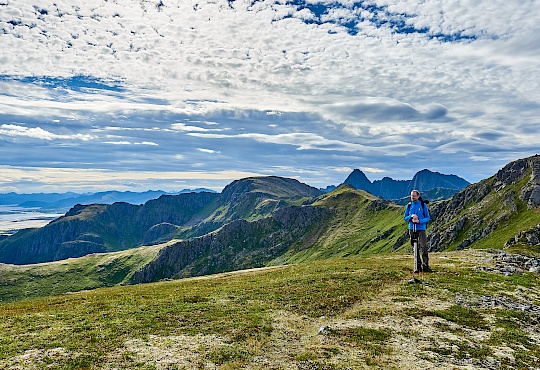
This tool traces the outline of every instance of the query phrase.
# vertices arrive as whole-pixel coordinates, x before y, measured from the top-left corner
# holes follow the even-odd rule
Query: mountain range
[[[467,181],[455,175],[446,175],[424,169],[416,174],[412,180],[394,180],[388,177],[371,182],[361,170],[356,169],[345,179],[344,184],[348,184],[360,190],[365,190],[381,198],[393,200],[401,204],[408,199],[408,195],[413,188],[425,192],[425,199],[436,200],[447,199],[460,190],[469,185]],[[81,193],[68,192],[64,193],[39,193],[21,194],[13,192],[0,194],[0,205],[15,205],[30,208],[39,208],[43,210],[66,211],[78,204],[112,204],[116,202],[122,202],[139,205],[151,200],[156,199],[163,195],[175,195],[196,192],[215,192],[201,187],[196,189],[186,189],[176,192],[169,192],[149,190],[144,192],[120,191],[112,191]],[[335,190],[336,186],[330,186],[321,190],[325,192]]]
[[[97,253],[50,262],[16,265],[0,263],[0,368],[87,368],[106,369],[175,368],[251,369],[268,368],[329,369],[385,368],[400,369],[435,368],[527,369],[540,367],[539,327],[540,237],[540,156],[513,161],[489,178],[468,186],[448,199],[428,204],[433,218],[428,231],[431,249],[444,252],[429,255],[435,274],[412,274],[412,258],[403,219],[403,206],[345,184],[328,194],[292,179],[273,177],[237,179],[220,193],[197,193],[161,196],[142,205],[123,204],[75,206],[65,216],[40,229],[22,231],[0,242],[3,258],[21,248],[24,258],[35,254],[41,259],[76,250],[77,243],[92,240],[101,249],[118,251]],[[62,242],[47,252],[39,241]],[[144,235],[152,245],[137,246]],[[201,275],[205,277],[172,280]]]
[[[409,246],[403,215],[403,206],[345,184],[328,193],[291,179],[270,176],[247,178],[234,181],[220,193],[201,192],[176,195],[163,195],[142,205],[134,205],[125,203],[77,205],[62,217],[39,229],[25,229],[0,241],[0,262],[12,264],[42,263],[36,267],[47,265],[47,276],[61,268],[63,276],[75,274],[74,284],[54,285],[54,289],[85,289],[111,285],[147,282],[170,278],[194,276],[241,269],[356,255],[368,255],[407,250]],[[490,178],[468,186],[447,200],[430,203],[431,222],[428,235],[431,251],[438,251],[471,248],[501,248],[506,245],[540,251],[540,156],[535,156],[510,163]],[[23,273],[1,288],[5,290],[29,280]],[[73,258],[66,264],[43,262]],[[12,273],[23,271],[13,266]]]
[[[384,199],[393,200],[401,204],[408,202],[409,195],[412,190],[417,190],[421,192],[424,199],[437,200],[447,199],[459,191],[471,184],[462,178],[455,175],[446,175],[425,169],[416,173],[411,180],[394,180],[388,177],[371,182],[361,170],[355,169],[347,178],[343,184],[349,184],[357,189],[364,190]]]
[[[142,204],[152,199],[156,199],[162,195],[174,195],[195,192],[213,192],[212,190],[201,188],[195,189],[186,189],[176,192],[166,192],[159,190],[155,191],[135,192],[127,191],[123,192],[119,191],[110,191],[91,193],[76,193],[72,192],[60,193],[40,193],[22,194],[13,192],[0,194],[0,205],[14,205],[31,208],[33,207],[50,210],[67,210],[77,204],[111,204],[115,202],[124,202],[132,204]]]

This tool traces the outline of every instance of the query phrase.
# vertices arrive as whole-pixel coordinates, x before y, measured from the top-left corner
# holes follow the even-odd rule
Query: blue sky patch
[[[50,89],[61,88],[79,92],[89,92],[89,90],[95,90],[117,92],[123,92],[126,90],[116,82],[111,82],[88,76],[77,75],[66,78],[60,77],[38,76],[33,76],[17,77],[6,75],[0,75],[0,81],[16,81],[24,83],[39,85]]]
[[[367,20],[379,28],[386,27],[396,34],[421,34],[430,39],[435,39],[441,42],[450,42],[473,41],[478,37],[474,35],[467,35],[462,31],[449,34],[438,32],[433,33],[428,27],[416,28],[406,21],[417,16],[415,15],[396,13],[389,11],[387,6],[381,6],[374,4],[361,1],[350,4],[345,4],[338,2],[313,3],[302,0],[293,0],[287,4],[295,6],[299,10],[307,9],[314,15],[314,19],[308,19],[303,21],[308,24],[315,24],[320,25],[329,23],[339,26],[344,27],[349,34],[353,36],[357,35],[360,30],[361,24]],[[341,9],[345,9],[350,12],[351,18],[331,18],[331,12]],[[373,15],[368,19],[359,15],[362,11],[367,11]]]

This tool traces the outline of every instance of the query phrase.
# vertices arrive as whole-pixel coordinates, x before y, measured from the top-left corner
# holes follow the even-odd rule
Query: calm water
[[[8,205],[0,205],[0,234],[10,234],[18,230],[26,228],[32,228],[45,226],[47,224],[51,221],[63,215],[59,213],[47,213],[41,212],[39,208],[30,208]]]

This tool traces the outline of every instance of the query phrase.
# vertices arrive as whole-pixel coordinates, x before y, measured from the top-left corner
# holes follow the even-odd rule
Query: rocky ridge
[[[0,262],[18,264],[37,263],[82,256],[93,253],[109,252],[135,248],[143,245],[153,245],[177,238],[187,239],[201,236],[216,230],[230,222],[238,220],[253,220],[269,216],[276,211],[300,201],[321,195],[321,191],[296,180],[271,176],[237,180],[228,185],[221,194],[204,192],[175,195],[163,195],[142,205],[136,205],[120,202],[110,204],[76,205],[64,215],[43,228],[20,231],[13,236],[0,240]]]
[[[518,160],[507,165],[490,178],[469,186],[463,190],[455,194],[451,199],[435,203],[430,205],[430,213],[432,217],[432,227],[428,235],[428,241],[432,250],[443,250],[453,245],[458,249],[467,248],[477,241],[487,237],[496,230],[505,222],[510,220],[518,215],[522,204],[529,210],[537,208],[540,204],[540,156],[535,156]]]
[[[350,185],[357,189],[367,191],[376,196],[389,200],[401,201],[405,195],[410,194],[411,191],[415,189],[427,194],[434,200],[447,199],[460,190],[471,184],[467,181],[455,175],[445,175],[425,169],[416,173],[411,180],[395,180],[388,177],[371,182],[361,170],[355,169],[347,178],[344,182],[344,184]]]
[[[316,235],[320,230],[317,226],[324,223],[332,213],[327,209],[322,207],[304,206],[293,206],[278,210],[270,216],[256,221],[237,220],[227,224],[218,230],[200,237],[178,242],[161,249],[155,259],[133,274],[130,283],[138,283],[155,281],[166,278],[196,276],[263,266],[273,259],[280,256],[295,246],[299,248],[308,248],[316,239]]]

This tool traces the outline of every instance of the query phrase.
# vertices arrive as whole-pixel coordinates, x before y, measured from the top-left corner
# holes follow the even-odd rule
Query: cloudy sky
[[[219,191],[232,180],[255,175],[274,175],[294,178],[318,188],[341,183],[354,168],[362,169],[372,181],[380,178],[409,179],[422,168],[463,177],[471,183],[489,177],[510,161],[540,153],[540,2],[533,0],[373,0],[369,1],[279,0],[0,0],[0,192],[32,192],[118,190],[178,190],[203,186]]]

